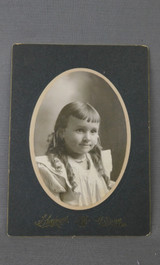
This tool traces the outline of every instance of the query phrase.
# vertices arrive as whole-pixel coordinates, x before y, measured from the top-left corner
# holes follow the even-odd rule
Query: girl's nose
[[[86,132],[84,136],[84,140],[90,141],[88,140],[92,139],[90,137],[90,133],[88,132]]]

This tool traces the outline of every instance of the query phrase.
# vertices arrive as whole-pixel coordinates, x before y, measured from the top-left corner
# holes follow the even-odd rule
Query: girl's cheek
[[[95,142],[97,145],[98,139],[98,134],[95,138]]]
[[[72,139],[78,140],[80,138],[79,134],[75,134],[71,136],[71,140]]]

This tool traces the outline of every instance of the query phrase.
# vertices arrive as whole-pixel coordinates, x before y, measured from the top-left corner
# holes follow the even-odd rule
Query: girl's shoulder
[[[108,173],[109,176],[111,172],[113,167],[112,164],[112,157],[111,150],[107,149],[109,150],[102,150],[101,152],[102,160],[106,173]]]
[[[54,192],[65,192],[67,186],[69,187],[71,186],[68,180],[66,170],[61,160],[56,156],[53,159],[51,163],[51,161],[47,155],[43,155],[45,156],[37,156],[36,158],[36,162],[38,166],[38,168],[42,177],[42,178],[47,185],[48,186],[49,184],[49,186],[54,188]]]
[[[107,150],[103,150],[101,151],[102,159],[104,159],[102,158],[109,160],[107,161],[112,162],[112,157],[111,150],[109,149]]]
[[[50,159],[47,155],[42,155],[44,156],[38,156],[36,157],[36,161],[38,165],[42,165],[46,167],[50,170],[56,173],[61,172],[64,170],[64,166],[60,159],[56,156],[53,158],[52,163]]]
[[[111,158],[111,150],[109,149],[105,150],[102,150],[101,152],[102,156],[104,156],[110,158]]]

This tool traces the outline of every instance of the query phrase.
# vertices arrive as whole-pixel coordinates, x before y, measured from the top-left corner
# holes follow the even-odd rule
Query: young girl
[[[39,170],[45,184],[52,193],[62,201],[67,204],[74,206],[89,206],[101,200],[108,192],[114,184],[114,182],[110,180],[110,174],[112,170],[112,162],[110,150],[103,151],[100,142],[99,135],[100,117],[97,111],[89,103],[73,102],[66,105],[60,112],[55,125],[54,132],[49,136],[48,141],[49,142],[48,149],[45,156],[36,157]]]

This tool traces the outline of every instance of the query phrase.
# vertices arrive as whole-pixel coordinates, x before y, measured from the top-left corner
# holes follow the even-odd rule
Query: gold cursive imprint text
[[[68,223],[68,215],[67,217],[59,218],[55,217],[57,218],[52,218],[52,217],[50,214],[49,216],[46,214],[42,216],[40,220],[36,221],[35,222],[34,224],[39,227],[41,228],[52,227],[56,227],[61,228],[63,224]]]

